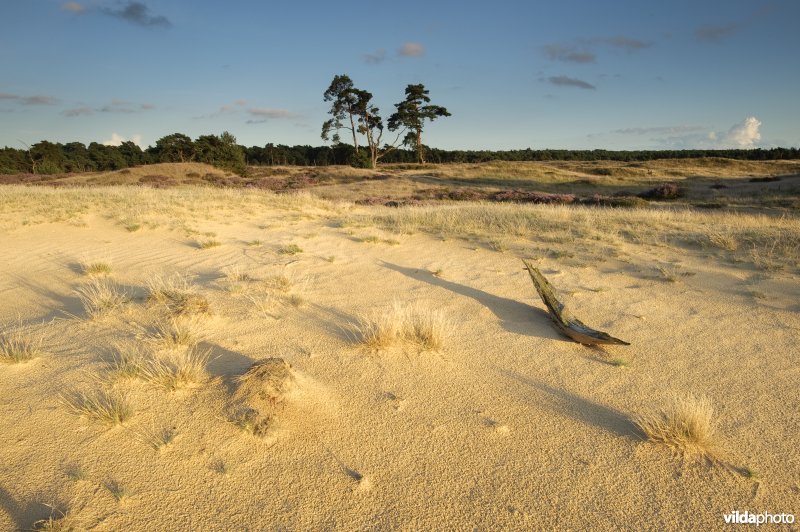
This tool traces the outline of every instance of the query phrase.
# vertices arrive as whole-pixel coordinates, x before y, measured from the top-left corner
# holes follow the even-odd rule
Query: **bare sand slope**
[[[800,284],[793,270],[764,270],[708,250],[616,241],[613,255],[596,240],[549,243],[533,232],[526,237],[502,235],[504,247],[474,238],[393,233],[373,226],[370,211],[303,198],[295,200],[223,192],[97,190],[89,192],[16,190],[5,193],[0,221],[0,324],[21,327],[28,338],[41,338],[43,354],[26,363],[0,365],[0,529],[26,528],[51,515],[50,504],[82,527],[103,530],[343,529],[388,528],[421,529],[711,529],[723,526],[723,514],[735,510],[800,513],[800,408],[798,351]],[[113,346],[146,344],[167,314],[162,305],[147,301],[147,279],[177,272],[189,275],[197,293],[207,297],[212,315],[199,317],[201,349],[210,351],[209,381],[173,392],[139,379],[113,376]],[[719,424],[720,463],[712,464],[645,441],[633,417],[687,391],[711,398]],[[389,308],[396,300],[446,312],[450,333],[439,353],[401,345],[373,352],[360,346],[352,327],[361,316]],[[280,356],[291,364],[297,383],[276,408],[269,439],[254,437],[229,417],[229,403],[236,379],[253,361]],[[632,343],[598,352],[565,340],[551,325],[517,255],[537,255],[540,268],[582,320]],[[132,296],[128,304],[90,319],[74,291],[90,282],[84,267],[98,261],[110,265],[110,278]],[[125,424],[113,426],[74,414],[62,398],[108,387],[127,396],[135,413]],[[152,437],[166,431],[175,438],[156,449]],[[570,215],[558,210],[568,232]],[[573,248],[572,256],[546,251]]]

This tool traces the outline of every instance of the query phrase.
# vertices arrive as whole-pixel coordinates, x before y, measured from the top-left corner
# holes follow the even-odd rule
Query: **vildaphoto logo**
[[[741,512],[736,509],[730,513],[722,515],[726,524],[754,524],[757,526],[764,524],[792,524],[796,521],[794,514],[780,513],[775,514],[768,512],[752,513],[748,511]]]

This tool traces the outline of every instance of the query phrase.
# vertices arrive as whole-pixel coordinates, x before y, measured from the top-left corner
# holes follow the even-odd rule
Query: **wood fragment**
[[[612,344],[617,345],[630,345],[630,343],[611,336],[607,333],[590,328],[577,319],[558,299],[553,288],[547,280],[535,266],[527,260],[523,260],[532,281],[543,302],[547,307],[556,326],[563,334],[577,342],[586,345]]]

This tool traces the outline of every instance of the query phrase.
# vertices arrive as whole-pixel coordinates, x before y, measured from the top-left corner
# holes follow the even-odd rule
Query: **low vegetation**
[[[102,261],[100,260],[92,261],[86,260],[88,261],[82,261],[80,267],[83,274],[90,277],[109,276],[112,272],[112,267],[110,261]]]
[[[148,297],[149,301],[164,305],[171,314],[178,316],[207,315],[211,313],[210,303],[203,295],[198,293],[192,284],[190,278],[184,275],[176,274],[168,276],[155,274],[147,280]]]
[[[42,344],[42,338],[35,339],[31,337],[29,333],[21,327],[6,327],[0,333],[0,363],[11,364],[18,364],[30,361],[43,355]]]
[[[692,394],[681,396],[675,396],[663,407],[653,412],[642,414],[635,418],[635,422],[650,441],[666,445],[681,452],[692,454],[698,454],[710,458],[715,457],[718,447],[713,407],[709,399],[705,397],[698,397]]]
[[[423,350],[437,351],[442,349],[451,329],[451,325],[442,311],[432,310],[417,304],[405,304],[395,301],[389,308],[381,312],[362,317],[354,327],[360,342],[372,350],[382,350],[400,344],[411,344]]]
[[[127,291],[111,280],[95,278],[75,289],[75,291],[83,306],[87,314],[91,318],[98,318],[110,313],[121,308],[130,301],[130,296]]]
[[[76,392],[60,396],[62,400],[74,414],[96,420],[109,425],[120,425],[132,418],[134,414],[134,409],[127,396],[118,391],[105,389],[100,389],[87,392]]]

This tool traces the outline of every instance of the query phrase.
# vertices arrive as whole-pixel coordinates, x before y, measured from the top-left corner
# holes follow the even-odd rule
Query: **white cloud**
[[[142,145],[142,136],[138,134],[133,135],[129,140],[115,132],[113,132],[110,139],[104,140],[102,144],[109,146],[120,146],[123,142],[127,141],[131,141],[135,144],[141,147]]]
[[[423,45],[419,43],[413,42],[406,42],[400,47],[398,51],[399,55],[406,57],[422,57],[425,53],[425,49]]]
[[[739,148],[749,148],[754,146],[761,138],[760,127],[763,123],[755,117],[751,116],[744,119],[742,122],[731,127],[729,131],[721,136],[717,135],[719,142]]]

